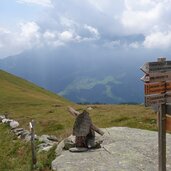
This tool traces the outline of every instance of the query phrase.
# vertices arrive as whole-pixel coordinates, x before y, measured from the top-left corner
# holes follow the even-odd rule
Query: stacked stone
[[[7,118],[5,115],[0,115],[0,123],[5,124],[9,126],[10,126],[11,130],[18,138],[26,141],[30,141],[31,139],[31,132],[22,128],[19,127],[19,122],[12,119]],[[54,145],[58,144],[59,141],[57,137],[52,135],[42,135],[38,137],[39,136],[35,135],[35,140],[39,141],[40,143],[37,148],[38,150],[38,152],[45,151],[49,151]]]

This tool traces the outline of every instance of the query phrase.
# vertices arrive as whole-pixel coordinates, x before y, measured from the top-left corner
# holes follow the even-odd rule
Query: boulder
[[[10,125],[11,129],[17,128],[19,126],[19,122],[13,120],[13,121],[10,122]]]
[[[97,149],[89,149],[87,152],[73,153],[67,150],[63,150],[59,156],[53,161],[51,166],[54,171],[81,171],[79,170],[88,171],[92,170],[103,171],[121,171],[119,170],[126,171],[141,171],[139,170],[148,171],[154,171],[158,170],[158,132],[138,129],[134,129],[125,127],[115,127],[103,129],[105,133],[104,136],[100,137],[103,141],[101,148]],[[168,161],[171,161],[171,147],[169,143],[167,143],[167,170],[171,170],[171,163]],[[167,142],[171,142],[171,135],[167,133]]]

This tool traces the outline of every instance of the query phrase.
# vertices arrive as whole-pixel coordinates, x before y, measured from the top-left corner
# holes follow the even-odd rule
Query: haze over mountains
[[[68,99],[78,103],[143,103],[143,84],[140,80],[140,77],[144,74],[138,69],[147,61],[155,61],[160,54],[159,52],[149,51],[143,52],[143,50],[130,50],[126,49],[121,51],[117,49],[115,51],[112,49],[104,47],[93,47],[88,44],[79,45],[77,44],[71,44],[73,45],[57,48],[59,49],[38,49],[24,52],[18,55],[10,57],[0,60],[0,68],[14,74],[31,81],[43,87],[67,98]]]

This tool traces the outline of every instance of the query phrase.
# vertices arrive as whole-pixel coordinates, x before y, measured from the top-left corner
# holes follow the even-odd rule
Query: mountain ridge
[[[12,57],[6,58],[0,61],[0,68],[28,80],[33,82],[38,85],[53,92],[61,95],[68,99],[77,103],[87,103],[85,102],[94,103],[107,103],[111,104],[126,103],[143,103],[143,85],[140,80],[142,74],[139,69],[143,62],[142,58],[135,58],[131,61],[126,58],[124,53],[118,51],[114,52],[110,50],[107,54],[103,53],[96,57],[96,52],[100,49],[96,48],[89,50],[89,47],[81,47],[86,53],[82,55],[80,47],[74,47],[72,48],[62,47],[58,49],[45,51],[40,49],[33,51],[28,51]]]

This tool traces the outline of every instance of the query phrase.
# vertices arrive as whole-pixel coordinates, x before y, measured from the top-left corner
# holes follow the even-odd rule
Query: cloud
[[[99,33],[97,29],[93,27],[88,25],[81,26],[79,27],[83,30],[89,31],[90,35],[85,34],[79,36],[79,32],[77,33],[76,34],[76,30],[72,29],[72,30],[68,28],[68,30],[61,30],[61,31],[53,29],[41,29],[41,27],[38,23],[31,21],[32,22],[20,23],[19,22],[18,28],[15,32],[6,28],[0,28],[0,58],[12,55],[18,54],[25,50],[41,47],[45,47],[49,46],[53,48],[56,48],[60,46],[64,46],[71,42],[73,43],[90,42],[99,38]]]
[[[167,0],[121,0],[117,1],[109,0],[69,0],[54,0],[56,1],[48,0],[17,0],[17,2],[28,4],[33,4],[45,7],[54,7],[52,8],[43,8],[40,14],[30,21],[19,21],[14,28],[5,28],[4,24],[0,23],[0,57],[20,53],[27,49],[50,46],[57,49],[60,46],[75,44],[82,44],[86,43],[93,46],[100,46],[108,48],[121,49],[125,48],[129,49],[148,48],[155,48],[166,49],[170,48],[171,12],[171,1]]]
[[[53,7],[53,5],[51,1],[52,0],[17,0],[18,4],[19,3],[34,4],[39,5],[46,7]]]
[[[40,39],[41,35],[39,31],[39,26],[34,22],[28,22],[26,23],[21,23],[19,24],[19,28],[16,32],[9,30],[5,28],[0,28],[0,52],[1,56],[6,56],[18,54],[27,49],[30,49],[39,45],[40,45]]]
[[[59,34],[59,36],[61,41],[67,42],[73,40],[73,33],[69,31],[65,31]]]
[[[164,31],[168,31],[170,24],[171,26],[171,22],[169,19],[171,15],[171,1],[165,0],[138,0],[140,1],[132,0],[125,0],[125,8],[122,14],[121,19],[122,24],[126,33],[129,34],[138,34],[140,33],[145,35],[155,31]]]
[[[136,49],[141,47],[141,43],[137,42],[133,42],[129,44],[129,47],[134,48]]]
[[[85,24],[84,27],[86,29],[92,34],[94,35],[95,38],[96,36],[97,40],[100,36],[99,31],[95,28],[91,26]]]
[[[166,49],[171,47],[171,31],[167,32],[159,32],[151,33],[150,35],[146,36],[144,43],[143,42],[144,47],[149,48],[153,48]]]
[[[127,33],[131,34],[142,33],[146,33],[150,30],[153,29],[154,26],[159,24],[159,22],[161,19],[163,7],[159,2],[159,4],[153,3],[149,0],[143,1],[136,1],[134,5],[134,1],[126,0],[125,2],[126,10],[124,11],[123,12],[122,16],[121,21]],[[144,4],[146,5],[142,6],[144,2]]]

